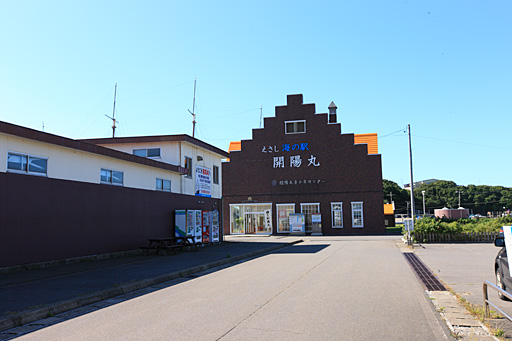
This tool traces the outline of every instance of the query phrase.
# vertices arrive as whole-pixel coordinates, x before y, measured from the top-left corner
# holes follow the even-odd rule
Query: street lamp
[[[425,217],[425,192],[423,189],[422,193],[423,197],[423,217]]]

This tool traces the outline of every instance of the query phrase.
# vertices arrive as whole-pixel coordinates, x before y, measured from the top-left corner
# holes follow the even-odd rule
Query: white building
[[[211,188],[211,197],[216,198],[222,198],[222,192],[221,161],[227,157],[227,153],[213,146],[187,135],[165,135],[161,136],[148,136],[92,139],[85,139],[81,141],[124,152],[125,153],[136,155],[157,161],[180,166],[186,175],[181,177],[178,181],[171,179],[171,192],[193,195],[205,195],[205,193],[198,193],[201,187],[208,184],[202,183],[200,178],[210,178]]]

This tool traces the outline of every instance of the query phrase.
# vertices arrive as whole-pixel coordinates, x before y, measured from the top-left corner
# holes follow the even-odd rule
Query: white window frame
[[[190,179],[194,178],[193,177],[193,165],[192,158],[185,155],[184,158],[184,168],[188,169],[187,170],[187,174],[186,172],[185,178]],[[190,167],[191,168],[187,167],[187,159],[191,160],[190,161]]]
[[[285,134],[299,134],[306,133],[306,120],[295,120],[291,121],[285,121]],[[304,124],[304,131],[299,131],[301,132],[296,131],[296,125],[295,123],[299,123],[297,122],[303,122]],[[294,132],[289,132],[287,131],[287,127],[288,123],[294,123]]]
[[[303,206],[310,205],[317,205],[318,209],[318,212],[313,214],[320,214],[321,212],[320,203],[300,203],[301,209],[301,213],[305,214],[305,231],[308,232],[312,232],[312,224],[308,230],[306,214],[303,211]]]
[[[288,231],[281,231],[279,228],[279,220],[280,222],[279,214],[279,210],[280,206],[293,206],[293,213],[295,213],[295,203],[287,203],[283,204],[276,204],[276,216],[277,214],[276,220],[277,224],[276,229],[277,233],[290,233],[289,218],[288,216]]]
[[[156,147],[152,148],[141,148],[133,149],[132,152],[135,156],[135,152],[138,151],[145,151],[145,155],[139,157],[144,157],[152,159],[157,159],[161,158],[161,148],[159,147]],[[159,151],[159,155],[157,156],[148,156],[148,150],[150,150],[151,149],[158,149]]]
[[[247,234],[247,227],[245,223],[245,215],[255,213],[264,213],[264,211],[246,211],[246,206],[270,206],[270,210],[272,211],[272,202],[268,203],[239,203],[229,204],[230,210],[229,212],[230,216],[230,234],[235,235],[243,235]],[[239,218],[243,216],[243,232],[238,232],[234,233],[232,227],[232,206],[240,206],[240,214]],[[255,235],[272,235],[274,229],[274,225],[270,231],[271,232],[258,233],[253,234]]]
[[[103,168],[103,166],[100,170],[100,182],[101,184],[105,184],[117,186],[124,186],[124,172],[122,171],[112,169],[108,168]],[[122,174],[122,183],[119,183],[113,182],[113,172],[117,172]],[[109,171],[110,173],[110,181],[103,181],[101,178],[101,171],[104,171],[102,170]]]
[[[11,151],[8,151],[8,153],[6,161],[6,168],[7,172],[22,174],[27,174],[39,176],[47,176],[48,172],[48,159],[47,157],[43,157],[36,155],[30,154]],[[10,154],[18,156],[25,157],[26,159],[26,170],[20,170],[9,168],[9,156]],[[45,173],[35,172],[29,170],[30,164],[30,158],[37,158],[42,160],[46,160],[46,168]]]
[[[213,165],[213,173],[212,180],[213,184],[217,184],[217,186],[220,182],[220,168],[219,166]]]
[[[364,219],[363,210],[364,206],[362,201],[357,201],[359,202],[351,202],[351,209],[352,223],[352,227],[355,228],[363,228],[364,226]],[[360,225],[356,225],[355,222],[355,212],[357,212],[360,211],[361,215],[361,223]],[[353,207],[357,204],[358,204],[362,205],[360,209],[356,209]]]
[[[331,223],[332,228],[343,228],[343,202],[331,202]],[[334,213],[335,211],[339,211],[341,215],[341,225],[335,225],[334,222]],[[338,203],[341,207],[340,210],[334,210],[334,205],[338,205]]]
[[[156,178],[156,190],[159,191],[167,192],[171,192],[171,180],[166,179]],[[169,184],[169,190],[164,189],[163,183],[165,182],[168,182]],[[162,188],[160,188],[158,187],[158,183],[160,180],[162,184]]]

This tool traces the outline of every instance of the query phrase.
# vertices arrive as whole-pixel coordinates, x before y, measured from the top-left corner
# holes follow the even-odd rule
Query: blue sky
[[[10,1],[0,0],[0,120],[40,130],[58,135],[73,138],[111,137],[111,122],[105,115],[112,115],[114,84],[118,83],[116,113],[119,123],[115,136],[126,136],[192,133],[191,115],[194,81],[197,77],[196,109],[197,118],[196,137],[225,150],[231,141],[251,138],[253,128],[259,128],[261,106],[264,117],[274,116],[275,106],[285,105],[287,94],[304,94],[304,103],[315,103],[317,113],[326,112],[331,100],[338,106],[338,119],[344,133],[378,133],[384,178],[401,184],[409,182],[409,158],[406,125],[411,124],[415,181],[433,178],[455,181],[458,185],[499,185],[512,187],[510,126],[512,102],[512,1],[257,1]]]

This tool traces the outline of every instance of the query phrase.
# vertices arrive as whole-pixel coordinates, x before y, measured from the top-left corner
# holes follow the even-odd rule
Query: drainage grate
[[[431,270],[413,253],[409,252],[403,253],[403,254],[406,259],[411,267],[426,289],[430,291],[447,291],[443,284],[433,275]]]

